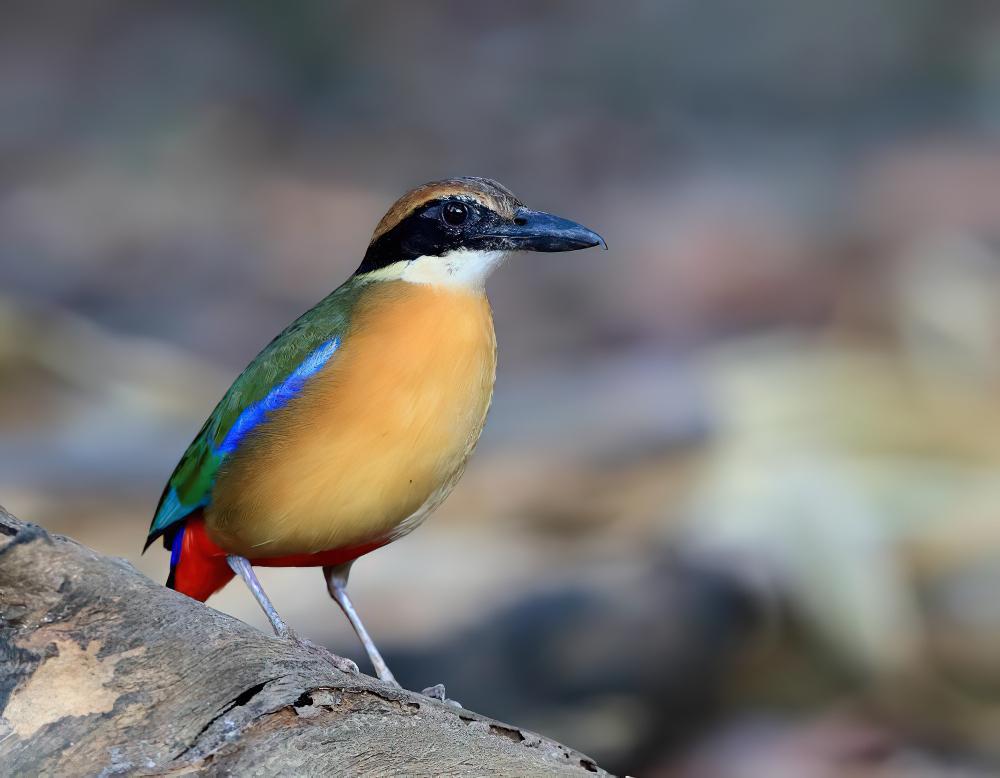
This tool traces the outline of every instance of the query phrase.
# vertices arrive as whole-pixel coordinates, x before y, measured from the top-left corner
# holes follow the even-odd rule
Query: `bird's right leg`
[[[324,648],[297,636],[280,617],[255,574],[252,565],[248,559],[235,555],[229,555],[226,560],[233,572],[242,579],[268,618],[276,635],[280,638],[288,639],[312,651],[324,654],[339,669],[345,672],[358,673],[360,669],[352,660],[336,655]]]
[[[256,576],[248,559],[235,555],[228,555],[227,562],[234,573],[242,579],[268,618],[276,635],[281,638],[294,639],[294,633],[280,617]]]

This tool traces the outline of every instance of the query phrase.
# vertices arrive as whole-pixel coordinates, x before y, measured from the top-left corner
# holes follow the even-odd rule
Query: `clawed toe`
[[[318,653],[322,652],[329,653],[328,649],[310,640],[301,637],[293,632],[289,632],[287,638],[297,645],[312,652]]]
[[[353,661],[345,657],[340,656],[328,651],[327,653],[331,662],[337,669],[349,674],[360,674],[359,666]]]
[[[285,637],[297,645],[315,654],[319,655],[331,663],[335,667],[343,672],[353,674],[359,674],[360,672],[358,665],[350,659],[335,654],[325,647],[304,638],[302,638],[289,629]]]
[[[444,684],[439,683],[423,689],[421,693],[429,698],[436,699],[452,706],[461,708],[462,706],[458,701],[447,698]]]

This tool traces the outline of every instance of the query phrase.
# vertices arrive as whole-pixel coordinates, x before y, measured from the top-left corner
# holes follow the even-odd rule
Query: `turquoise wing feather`
[[[196,510],[209,504],[216,476],[223,462],[257,426],[266,423],[271,412],[288,403],[301,389],[333,356],[341,344],[349,324],[351,311],[366,281],[353,277],[290,325],[266,346],[232,384],[183,455],[164,489],[148,534],[146,547]]]

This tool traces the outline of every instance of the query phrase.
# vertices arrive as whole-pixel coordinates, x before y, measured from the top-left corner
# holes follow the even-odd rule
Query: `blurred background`
[[[458,174],[497,177],[530,205],[580,220],[605,235],[611,251],[514,258],[490,283],[501,356],[494,406],[478,451],[457,491],[420,531],[354,566],[353,598],[404,685],[418,689],[442,680],[464,705],[569,742],[615,772],[666,776],[989,775],[1000,771],[1000,12],[994,2],[917,0],[430,3],[5,2],[0,23],[0,502],[16,514],[132,562],[157,581],[166,578],[167,553],[139,554],[157,498],[179,455],[235,375],[278,330],[346,278],[359,262],[375,223],[398,194],[424,181]],[[293,628],[367,664],[316,570],[263,570],[263,582]],[[266,623],[243,587],[230,586],[210,604],[264,628]]]

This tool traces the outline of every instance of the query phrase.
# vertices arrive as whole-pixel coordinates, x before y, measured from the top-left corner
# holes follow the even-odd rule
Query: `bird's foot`
[[[458,701],[447,698],[444,684],[439,683],[432,686],[425,688],[421,693],[425,696],[438,700],[454,707],[462,708],[462,706]]]
[[[307,639],[301,637],[290,629],[288,629],[284,637],[299,646],[329,662],[340,671],[351,674],[359,674],[360,670],[357,664],[348,658],[339,656],[323,646]]]
[[[327,649],[322,649],[326,652],[326,657],[335,668],[345,673],[355,675],[360,674],[359,666],[351,659],[337,655]]]

